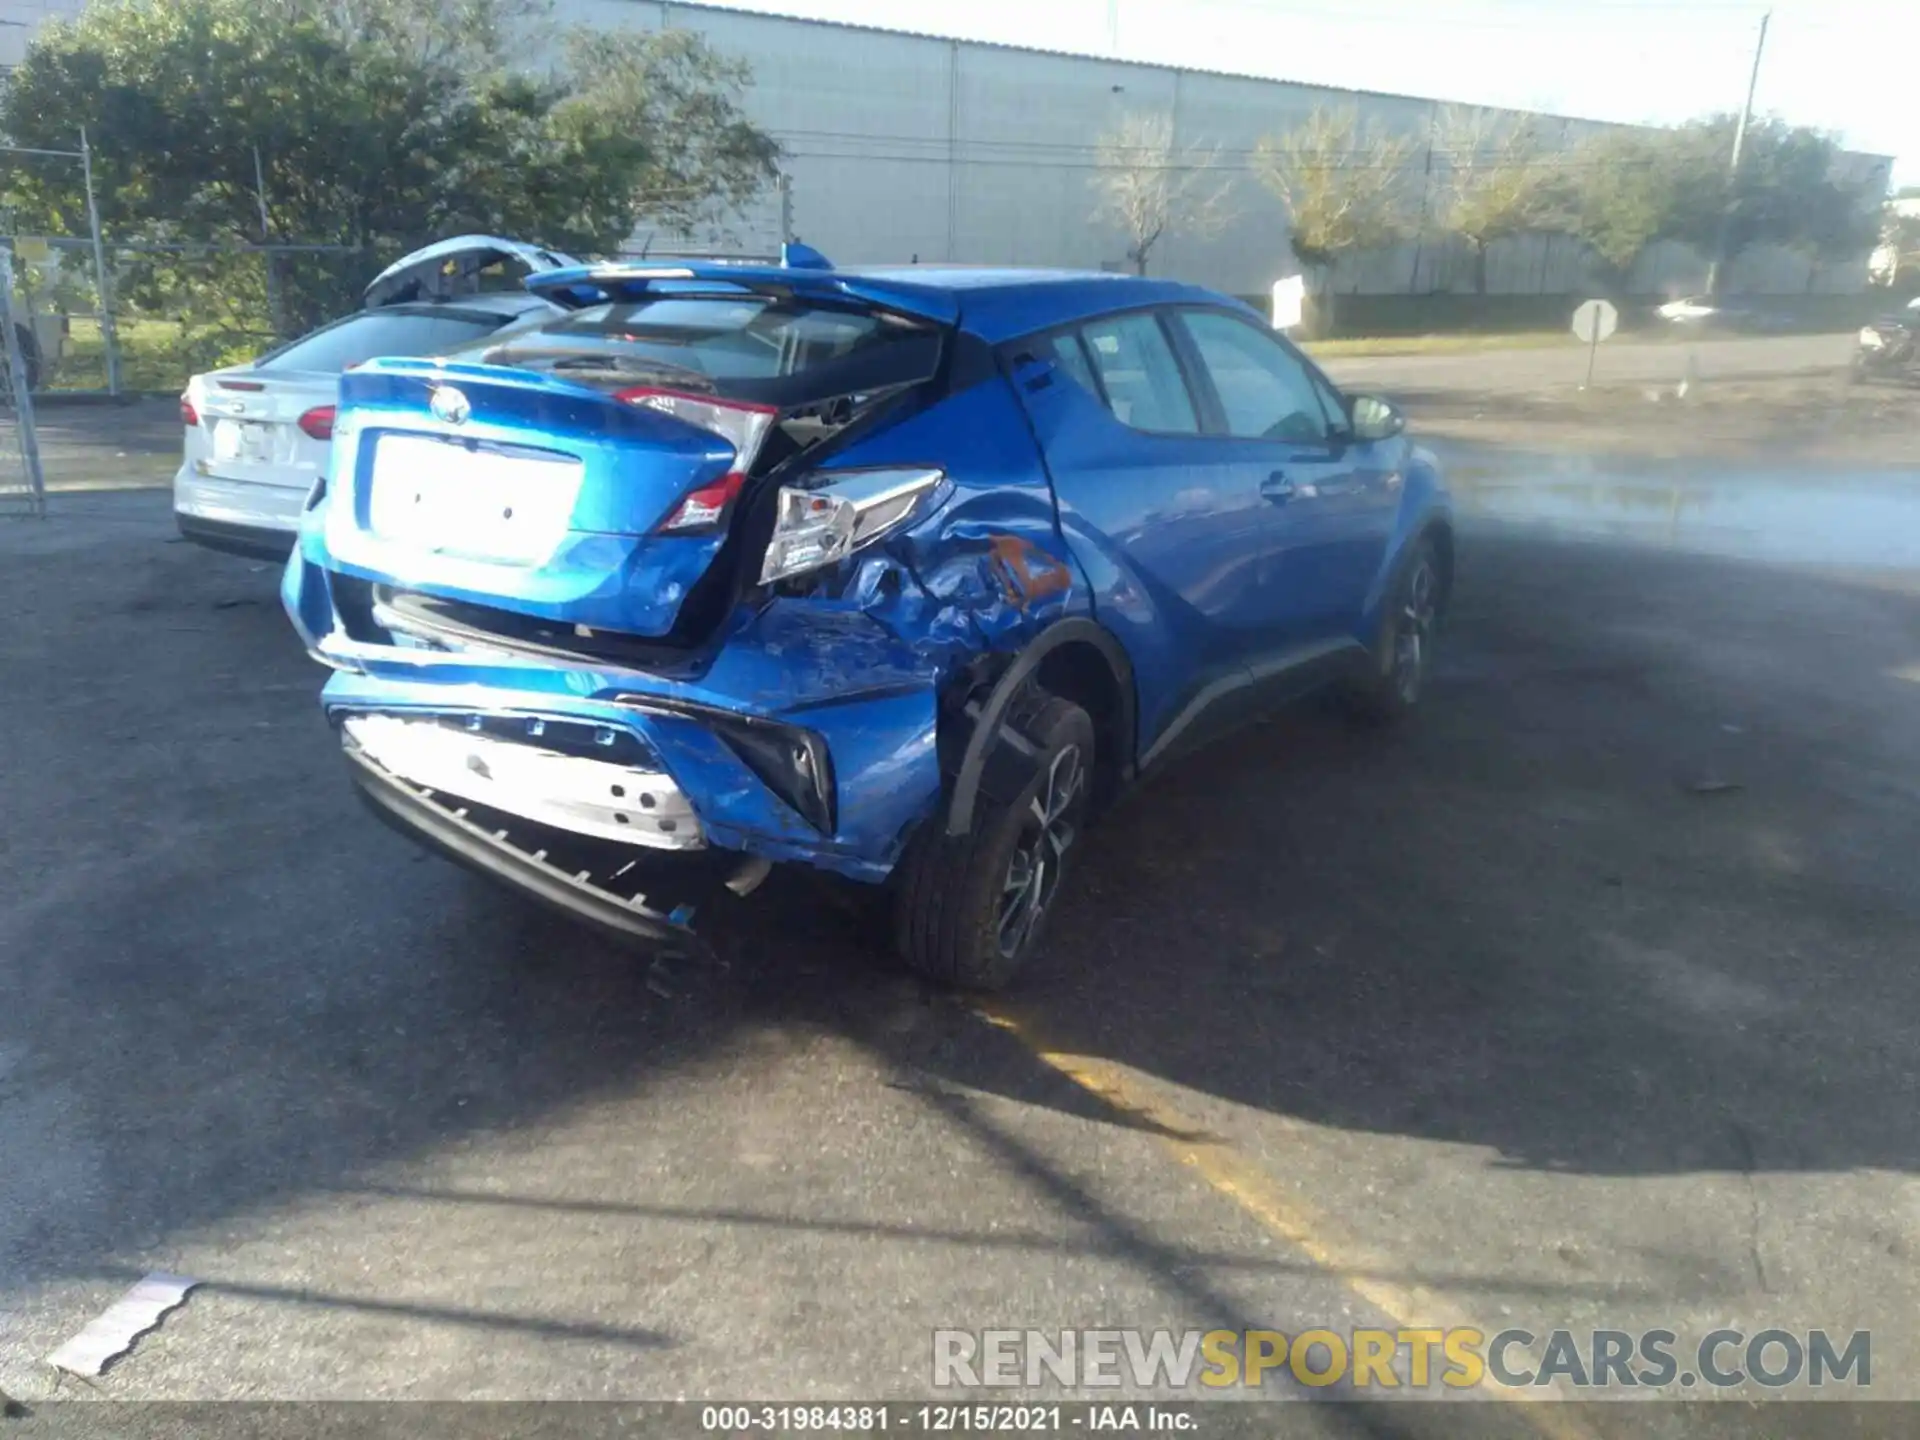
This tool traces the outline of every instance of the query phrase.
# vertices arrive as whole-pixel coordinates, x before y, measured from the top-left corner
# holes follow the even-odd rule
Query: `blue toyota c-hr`
[[[1185,284],[1101,274],[912,267],[841,271],[799,246],[778,262],[586,266],[527,280],[564,313],[493,337],[464,356],[376,361],[343,376],[330,469],[311,495],[282,590],[310,652],[335,671],[322,697],[356,783],[380,817],[462,861],[603,928],[670,947],[693,944],[694,900],[750,892],[774,862],[796,862],[892,889],[897,948],[916,969],[959,986],[1002,986],[1034,952],[1087,818],[1148,769],[1315,686],[1339,684],[1363,714],[1391,719],[1417,702],[1453,574],[1451,509],[1433,456],[1409,443],[1390,403],[1345,395],[1241,303]]]

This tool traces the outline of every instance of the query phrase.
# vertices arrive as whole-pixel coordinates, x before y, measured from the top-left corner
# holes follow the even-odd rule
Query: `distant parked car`
[[[1777,332],[1792,327],[1792,317],[1779,307],[1760,300],[1706,296],[1691,296],[1671,301],[1657,307],[1656,314],[1671,327],[1700,331]]]
[[[1920,378],[1920,297],[1915,297],[1903,310],[1879,318],[1859,330],[1853,364],[1854,375],[1861,378],[1884,377]]]
[[[206,547],[277,561],[286,559],[296,537],[303,502],[324,470],[330,448],[340,374],[376,356],[436,356],[458,350],[523,319],[560,314],[557,306],[523,289],[480,292],[482,273],[511,268],[515,277],[578,264],[573,258],[518,242],[485,236],[463,236],[413,251],[380,273],[366,289],[364,308],[242,365],[193,376],[180,399],[185,454],[175,479],[175,518],[182,536]]]

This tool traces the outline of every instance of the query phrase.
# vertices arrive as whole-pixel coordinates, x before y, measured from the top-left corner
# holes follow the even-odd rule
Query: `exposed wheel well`
[[[1096,741],[1095,800],[1102,805],[1112,802],[1131,770],[1133,739],[1128,721],[1130,709],[1121,690],[1121,682],[1105,655],[1091,643],[1073,640],[1049,652],[1042,660],[1034,678],[1047,692],[1076,704],[1087,713],[1093,722]]]
[[[946,834],[964,835],[974,823],[976,801],[981,793],[1002,794],[1017,780],[1024,783],[1031,746],[1011,740],[1005,723],[1022,697],[1030,695],[1035,684],[1085,709],[1094,725],[1096,750],[1095,800],[1105,800],[1134,775],[1135,705],[1131,667],[1119,641],[1087,615],[1058,619],[1004,667],[975,664],[963,695],[958,689],[943,699],[944,713],[961,722],[951,730],[942,724],[942,769],[953,764],[951,794],[946,810]],[[960,753],[950,761],[954,744],[960,744]]]

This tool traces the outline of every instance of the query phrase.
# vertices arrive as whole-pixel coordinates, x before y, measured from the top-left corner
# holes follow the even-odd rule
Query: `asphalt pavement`
[[[1402,733],[1360,733],[1311,704],[1166,773],[1094,830],[1031,983],[990,1004],[948,997],[894,972],[849,893],[788,873],[707,920],[717,958],[653,966],[412,849],[355,805],[314,701],[321,682],[278,611],[273,568],[197,551],[172,537],[164,494],[56,495],[51,519],[0,524],[0,875],[0,1390],[32,1406],[69,1394],[165,1399],[900,1398],[929,1395],[936,1327],[1347,1328],[1435,1323],[1537,1330],[1872,1329],[1875,1394],[1920,1399],[1911,1311],[1920,1234],[1920,900],[1909,875],[1920,815],[1920,561],[1896,537],[1920,533],[1920,475],[1770,477],[1693,468],[1546,484],[1523,457],[1482,457],[1460,553],[1458,600],[1424,712]],[[193,1276],[203,1287],[92,1387],[57,1379],[42,1357],[153,1269]],[[1476,1408],[1470,1433],[1634,1433],[1624,1411],[1570,1428],[1550,1405]],[[1337,1404],[1307,1411],[1327,1433],[1422,1433]],[[1667,1434],[1705,1433],[1740,1407],[1660,1412]]]

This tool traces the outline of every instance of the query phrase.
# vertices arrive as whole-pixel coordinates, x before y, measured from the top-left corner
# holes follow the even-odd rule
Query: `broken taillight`
[[[736,454],[732,468],[720,479],[688,493],[657,528],[662,533],[704,532],[723,524],[728,510],[744,485],[759,450],[777,417],[777,408],[652,387],[636,387],[616,392],[615,398],[630,404],[656,409],[722,437],[734,446]]]
[[[767,584],[835,564],[853,552],[886,536],[939,502],[951,491],[943,471],[935,468],[887,468],[817,473],[801,486],[782,486],[777,497],[776,522],[763,559],[761,583]]]
[[[296,422],[301,431],[313,439],[326,442],[332,438],[337,407],[330,405],[312,408],[301,414]]]
[[[179,399],[181,424],[189,428],[197,427],[199,423],[197,412],[188,395],[183,393]]]

